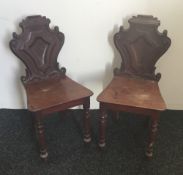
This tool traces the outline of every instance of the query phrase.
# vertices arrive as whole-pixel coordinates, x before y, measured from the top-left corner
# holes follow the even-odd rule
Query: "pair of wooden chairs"
[[[121,27],[119,32],[114,37],[114,42],[121,55],[122,59],[121,68],[114,71],[114,77],[107,87],[97,98],[100,104],[99,137],[99,145],[102,149],[105,145],[105,134],[107,110],[133,112],[139,114],[151,116],[151,121],[149,137],[146,154],[150,159],[152,156],[152,150],[158,123],[159,113],[167,108],[161,96],[158,86],[158,82],[161,76],[159,73],[155,75],[155,64],[160,57],[164,54],[170,45],[171,41],[167,36],[167,32],[159,33],[157,29],[160,23],[157,19],[151,16],[145,16],[139,15],[129,20],[130,28],[125,30]],[[10,47],[14,54],[23,61],[26,67],[26,76],[21,78],[26,91],[28,108],[34,115],[34,122],[38,138],[40,149],[40,157],[46,161],[48,154],[45,139],[44,127],[42,121],[45,115],[50,113],[64,110],[79,105],[83,105],[84,111],[84,141],[87,143],[91,141],[89,112],[90,104],[90,97],[94,93],[66,76],[66,68],[60,68],[57,59],[60,50],[64,43],[64,34],[59,31],[58,27],[54,27],[54,29],[50,29],[49,25],[50,21],[48,18],[40,16],[29,16],[19,24],[23,32],[19,35],[13,32],[13,38],[10,42]]]

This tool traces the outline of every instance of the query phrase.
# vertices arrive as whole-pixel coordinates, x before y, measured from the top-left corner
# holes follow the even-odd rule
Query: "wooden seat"
[[[13,32],[13,38],[10,42],[10,47],[13,52],[18,58],[22,60],[26,67],[26,75],[21,78],[26,91],[27,97],[28,110],[33,113],[35,126],[37,132],[38,140],[40,148],[40,157],[45,160],[47,159],[48,155],[45,139],[44,128],[42,121],[45,115],[50,113],[55,112],[61,111],[78,105],[83,105],[84,111],[84,142],[91,142],[90,129],[89,115],[90,101],[90,97],[93,93],[88,89],[77,83],[66,76],[66,70],[64,67],[60,68],[57,59],[59,53],[64,43],[64,34],[59,31],[58,27],[55,27],[51,30],[49,26],[50,21],[48,18],[37,15],[38,16],[29,16],[19,24],[22,29],[22,33],[19,35]]]
[[[28,109],[34,112],[46,109],[49,109],[56,108],[56,106],[65,105],[66,110],[70,105],[71,100],[75,105],[80,104],[79,100],[83,99],[92,95],[93,93],[88,89],[79,84],[68,77],[66,76],[65,78],[61,78],[59,77],[52,79],[47,80],[26,85],[26,90],[28,101]]]
[[[98,96],[97,100],[103,103],[110,103],[118,105],[130,106],[136,108],[150,109],[154,110],[158,110],[162,111],[166,109],[166,106],[164,101],[160,93],[158,83],[155,81],[142,79],[140,78],[136,78],[125,75],[123,76],[115,76],[107,87],[108,88],[104,89],[102,93]]]
[[[158,123],[159,116],[160,112],[166,109],[165,103],[162,97],[158,86],[158,82],[161,77],[160,73],[155,74],[155,65],[158,60],[167,50],[171,44],[171,40],[167,36],[167,31],[163,31],[163,33],[158,32],[157,28],[160,24],[160,21],[152,16],[143,15],[139,15],[129,19],[130,28],[126,29],[121,27],[119,32],[114,35],[114,42],[117,49],[120,53],[122,60],[120,69],[115,68],[114,73],[114,77],[110,83],[101,93],[97,98],[100,104],[99,138],[99,145],[102,149],[105,145],[105,132],[106,124],[107,110],[132,112],[146,116],[150,116],[151,121],[146,155],[149,158],[151,158],[153,154],[153,147],[155,139]]]

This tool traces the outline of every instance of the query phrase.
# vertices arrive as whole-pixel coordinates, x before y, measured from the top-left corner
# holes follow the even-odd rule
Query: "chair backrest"
[[[13,52],[16,56],[22,60],[26,67],[26,76],[22,78],[23,83],[28,83],[37,81],[49,78],[53,76],[62,74],[63,73],[59,68],[57,61],[58,54],[64,43],[64,34],[60,32],[57,26],[52,29],[50,29],[49,25],[50,21],[48,18],[37,15],[38,16],[29,16],[18,25],[22,28],[22,33],[19,35],[13,32],[13,38],[10,42],[10,47]]]
[[[155,69],[156,69],[155,65],[158,60],[167,50],[171,44],[171,40],[167,37],[167,33],[166,29],[163,33],[158,32],[157,28],[160,24],[160,21],[152,16],[140,15],[133,17],[129,20],[130,27],[125,30],[122,26],[119,32],[114,35],[114,42],[116,47],[120,53],[122,58],[122,62],[120,70],[115,74],[128,74],[134,76],[138,76],[143,78],[148,79],[159,81],[161,74],[159,73],[155,75]]]

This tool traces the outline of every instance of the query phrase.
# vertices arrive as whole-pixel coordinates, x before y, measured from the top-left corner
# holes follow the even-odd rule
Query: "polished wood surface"
[[[166,105],[162,97],[158,86],[158,82],[161,77],[160,73],[155,74],[155,65],[158,60],[167,50],[171,44],[171,40],[167,37],[167,33],[166,29],[163,33],[158,32],[157,28],[160,24],[160,21],[152,16],[143,15],[139,15],[129,19],[130,28],[126,29],[121,27],[119,32],[114,35],[114,42],[116,47],[120,53],[122,60],[121,67],[114,70],[114,77],[107,87],[100,93],[97,99],[100,103],[99,137],[99,145],[102,149],[106,145],[105,140],[107,114],[107,110],[120,111],[124,111],[131,112],[145,116],[149,116],[151,120],[149,130],[149,136],[147,145],[146,156],[151,159],[153,155],[153,147],[155,140],[157,129],[160,112],[166,109]]]
[[[65,76],[65,78],[59,77],[57,77],[34,83],[28,84],[24,87],[26,87],[27,96],[28,100],[28,107],[31,111],[35,112],[38,111],[43,110],[46,108],[50,108],[57,105],[61,105],[84,98],[91,96],[93,93],[88,89],[82,86],[76,82],[70,79],[69,77]]]
[[[79,105],[83,105],[84,113],[84,117],[83,121],[84,125],[84,142],[91,142],[90,129],[90,119],[89,115],[90,101],[90,97],[93,93],[88,89],[79,84],[66,76],[66,70],[64,67],[60,68],[57,59],[59,52],[62,47],[64,43],[65,38],[63,33],[59,31],[57,26],[52,29],[50,29],[49,25],[50,21],[48,18],[39,15],[35,16],[29,16],[19,24],[22,29],[22,33],[19,34],[13,33],[13,38],[10,42],[10,47],[14,54],[25,64],[26,68],[26,75],[21,78],[25,88],[27,96],[27,100],[28,108],[34,115],[34,123],[37,135],[39,145],[40,149],[40,157],[45,160],[47,159],[48,155],[44,131],[43,121],[42,121],[46,114],[60,111]]]
[[[117,105],[132,106],[140,108],[156,110],[165,110],[166,106],[164,101],[161,95],[159,90],[158,83],[155,81],[138,78],[131,77],[127,75],[123,75],[125,76],[115,76],[110,83],[98,97],[97,99],[99,102],[117,104]]]
[[[167,36],[167,31],[165,30],[161,34],[157,29],[160,24],[160,21],[152,16],[138,15],[128,20],[130,25],[129,29],[125,29],[121,27],[119,32],[114,35],[114,43],[120,54],[122,59],[122,64],[120,68],[115,70],[115,74],[124,74],[124,73],[141,77],[147,79],[155,80],[159,81],[161,77],[160,73],[155,74],[155,69],[156,69],[155,65],[158,60],[167,50],[171,44],[171,40]]]
[[[59,65],[57,61],[57,57],[64,43],[65,38],[63,33],[58,30],[60,29],[56,26],[51,30],[49,26],[50,21],[48,18],[37,15],[38,16],[29,16],[18,25],[22,28],[22,33],[19,34],[13,33],[13,38],[10,42],[10,47],[14,54],[25,64],[26,68],[26,76],[23,76],[22,79],[23,83],[29,83],[52,77],[56,75],[61,75],[65,73],[65,69],[59,69]]]

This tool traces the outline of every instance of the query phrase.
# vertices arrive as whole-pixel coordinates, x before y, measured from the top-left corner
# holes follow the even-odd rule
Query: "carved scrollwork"
[[[54,27],[54,29],[50,29],[49,24],[50,24],[50,20],[44,16],[36,15],[38,16],[29,16],[18,25],[22,28],[22,33],[19,35],[13,32],[13,38],[10,42],[10,47],[13,52],[16,56],[22,60],[26,67],[26,75],[21,77],[21,79],[24,83],[28,83],[45,79],[55,76],[64,75],[66,71],[60,70],[57,60],[58,55],[64,43],[64,34],[60,32],[58,26]]]
[[[138,15],[139,16],[133,17],[129,20],[130,26],[126,31],[123,27],[120,27],[120,31],[114,35],[114,42],[116,47],[120,53],[122,60],[121,69],[114,69],[114,75],[127,74],[134,76],[138,76],[142,77],[146,79],[151,79],[157,81],[162,77],[160,73],[155,74],[155,69],[156,69],[155,65],[158,60],[167,50],[171,44],[171,40],[167,36],[167,31],[165,30],[161,34],[157,29],[160,24],[160,21],[152,16]]]

